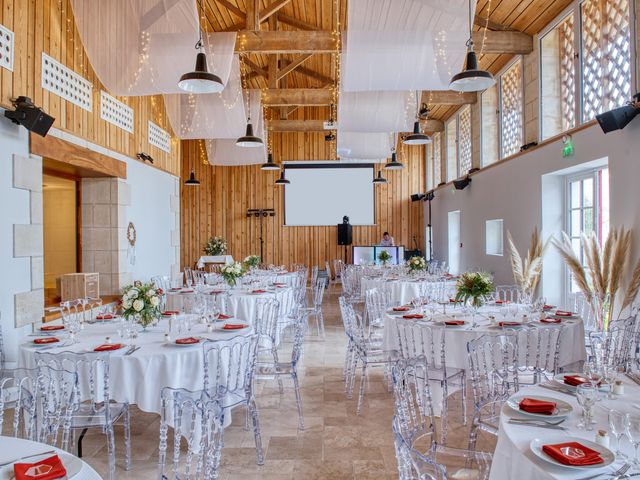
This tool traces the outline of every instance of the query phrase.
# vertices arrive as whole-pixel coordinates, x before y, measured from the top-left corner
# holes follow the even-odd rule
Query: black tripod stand
[[[266,217],[275,217],[275,210],[271,208],[269,209],[248,209],[246,214],[247,218],[259,218],[260,237],[259,235],[260,247],[260,256],[261,262],[265,262],[264,253],[264,249],[263,226],[263,222]]]

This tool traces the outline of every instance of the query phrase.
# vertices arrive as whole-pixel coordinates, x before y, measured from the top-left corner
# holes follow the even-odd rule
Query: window
[[[498,142],[498,90],[496,85],[484,91],[481,95],[481,163],[483,167],[491,164],[495,162],[499,159]]]
[[[426,145],[426,168],[425,172],[426,178],[426,190],[428,191],[434,188],[433,177],[433,142]]]
[[[449,122],[448,121],[445,128],[446,134],[446,176],[447,182],[454,180],[458,177],[457,166],[457,152],[458,148],[457,141],[457,115],[454,115]]]
[[[568,207],[566,221],[566,228],[574,250],[584,264],[584,254],[581,244],[581,235],[595,232],[601,244],[606,241],[609,231],[609,181],[607,168],[602,168],[585,172],[578,175],[567,177],[567,203]],[[576,284],[570,279],[572,293],[579,291]]]
[[[518,152],[523,142],[523,88],[522,59],[518,58],[500,77],[500,102],[501,106],[500,110],[501,138],[501,158],[505,158]]]
[[[451,181],[468,173],[472,166],[472,143],[471,120],[471,111],[470,106],[465,106],[458,111],[449,121],[446,125],[447,145],[447,181]]]
[[[503,256],[503,220],[501,219],[486,220],[486,255]]]
[[[438,133],[433,136],[432,147],[433,145],[433,186],[435,187],[439,185],[442,181],[441,174],[441,166],[442,144],[442,133]]]

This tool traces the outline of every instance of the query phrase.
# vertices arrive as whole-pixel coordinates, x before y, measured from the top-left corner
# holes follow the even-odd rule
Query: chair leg
[[[84,437],[88,430],[87,428],[84,428],[81,432],[79,437],[77,441],[77,456],[82,459],[82,452],[83,454],[82,447],[82,441]],[[73,435],[75,439],[75,431],[73,431]]]
[[[361,414],[362,407],[364,400],[364,396],[366,387],[367,377],[367,364],[364,360],[361,373],[361,379],[360,388],[357,406],[356,410],[356,414],[359,415]]]
[[[264,465],[264,457],[261,439],[261,433],[260,429],[258,412],[257,407],[253,398],[251,398],[248,403],[247,407],[250,414],[252,420],[256,449],[257,465]]]
[[[462,370],[461,379],[461,397],[462,409],[463,425],[467,425],[467,391],[466,376],[466,372]]]
[[[324,323],[323,312],[321,307],[320,306],[317,315],[317,322],[318,320],[320,334],[323,339],[325,338],[325,328]]]
[[[277,349],[277,347],[273,346],[272,349],[272,354],[274,361],[274,369],[275,371],[275,366],[279,363],[279,359]],[[277,380],[279,388],[279,393],[283,395],[284,391],[282,379],[280,375],[277,375]]]
[[[441,441],[443,445],[446,445],[447,440],[448,428],[448,384],[445,378],[441,383],[442,393],[443,391],[442,398],[441,423]]]
[[[107,444],[108,450],[108,461],[109,469],[108,476],[109,480],[116,480],[116,470],[115,447],[115,437],[113,428],[113,424],[106,427]]]
[[[479,425],[479,413],[476,413],[473,418],[470,433],[468,445],[468,450],[475,452],[478,433]]]
[[[130,424],[130,414],[128,405],[124,414],[124,430],[125,452],[125,470],[128,471],[131,469],[131,447]]]
[[[292,373],[292,378],[294,386],[295,392],[298,411],[299,417],[299,429],[304,431],[304,420],[302,406],[302,400],[297,372],[294,370]]]
[[[354,351],[352,354],[352,360],[350,363],[350,369],[348,373],[347,386],[347,399],[352,399],[355,380],[357,366],[358,364],[358,359]]]

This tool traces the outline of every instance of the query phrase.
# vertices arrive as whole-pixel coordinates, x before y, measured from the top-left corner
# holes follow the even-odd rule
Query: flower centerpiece
[[[248,269],[257,268],[261,261],[261,260],[260,256],[256,255],[249,255],[244,259],[243,264],[247,270]]]
[[[233,262],[235,263],[228,264],[220,268],[219,272],[226,281],[228,285],[232,287],[236,285],[237,279],[242,277],[245,273],[243,266],[238,262]]]
[[[227,250],[227,242],[223,237],[219,236],[209,238],[204,248],[204,253],[211,256],[217,256],[225,254]]]
[[[427,266],[427,264],[425,258],[420,256],[414,256],[409,259],[408,263],[408,267],[411,273],[425,270]]]
[[[487,301],[487,297],[494,291],[494,286],[491,275],[485,272],[464,272],[457,281],[456,288],[456,295],[455,300],[459,302],[463,302],[470,305],[476,309],[480,307]]]
[[[384,265],[386,265],[388,261],[390,261],[392,258],[391,254],[387,251],[386,250],[382,250],[379,254],[378,256],[378,260]]]
[[[143,328],[143,331],[161,317],[161,310],[160,309],[162,290],[157,288],[153,282],[145,283],[136,280],[132,285],[126,286],[123,290],[122,302],[123,316],[128,320],[133,317]]]

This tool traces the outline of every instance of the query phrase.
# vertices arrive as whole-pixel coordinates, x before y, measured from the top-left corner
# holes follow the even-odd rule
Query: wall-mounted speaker
[[[56,119],[48,115],[38,107],[35,106],[29,97],[21,96],[14,100],[15,110],[11,111],[9,110],[5,111],[5,117],[10,119],[13,123],[24,126],[28,130],[45,137]]]

